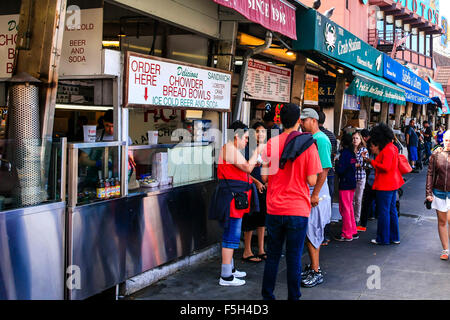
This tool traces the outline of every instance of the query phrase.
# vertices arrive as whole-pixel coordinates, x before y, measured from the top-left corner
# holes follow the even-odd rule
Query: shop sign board
[[[413,90],[427,97],[429,96],[430,87],[428,83],[413,72],[396,61],[390,57],[384,54],[384,78],[391,80],[396,83]]]
[[[293,49],[301,51],[315,51],[363,70],[379,76],[383,76],[383,54],[362,40],[313,9],[307,10],[297,10],[297,34],[299,39],[293,42]]]
[[[381,103],[377,102],[375,102],[374,105],[374,112],[378,112],[377,113],[381,111]]]
[[[251,59],[248,64],[248,69],[244,91],[250,94],[249,99],[263,100],[290,103],[291,77],[291,69],[281,67],[257,60]]]
[[[344,96],[344,109],[347,110],[359,111],[361,108],[361,102],[360,97],[346,94]]]
[[[319,103],[327,105],[334,104],[335,100],[336,84],[336,82],[320,82],[319,80]]]
[[[390,103],[389,106],[389,114],[394,114],[395,112],[394,104],[392,103]]]
[[[307,74],[306,73],[306,78],[304,94],[304,104],[311,105],[318,105],[319,103],[319,80],[318,76]]]
[[[176,61],[137,53],[127,52],[126,59],[125,74],[124,107],[144,107],[148,106],[161,107],[172,107],[180,109],[198,109],[220,111],[230,111],[231,103],[231,93],[232,73],[230,72]]]
[[[238,12],[251,21],[257,23],[270,30],[278,32],[292,39],[297,39],[296,26],[296,9],[291,5],[281,0],[214,0],[215,3],[231,8]]]
[[[66,22],[64,28],[64,33],[59,72],[60,75],[96,75],[102,73],[102,48],[103,26],[103,8],[86,9],[80,10],[75,6],[68,6],[66,14]]]
[[[441,0],[393,0],[393,2],[399,2],[403,7],[408,9],[419,16],[422,17],[435,25],[439,25],[439,15],[440,17],[439,8],[440,8],[439,1]]]
[[[442,16],[441,21],[441,27],[443,30],[443,34],[441,37],[441,44],[444,48],[448,48],[448,43],[450,40],[450,31],[449,27],[448,20],[446,17]]]
[[[15,49],[17,38],[18,24],[20,15],[0,15],[0,78],[8,78],[12,76],[15,53]]]

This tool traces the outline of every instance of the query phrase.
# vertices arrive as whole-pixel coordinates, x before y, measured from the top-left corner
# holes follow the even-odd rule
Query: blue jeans
[[[431,142],[426,142],[424,143],[425,145],[425,151],[426,157],[425,161],[428,161],[432,153],[431,152]]]
[[[389,244],[394,241],[400,241],[399,228],[398,215],[396,205],[397,190],[391,191],[382,191],[376,190],[376,209],[378,213],[378,218],[377,235],[376,242],[383,244]]]
[[[227,228],[224,228],[223,232],[222,241],[222,248],[238,249],[240,244],[241,229],[242,223],[242,218],[235,218],[229,217],[229,223]]]
[[[275,286],[279,263],[282,252],[283,243],[286,241],[286,254],[287,274],[288,296],[288,300],[298,300],[301,295],[300,291],[301,273],[301,258],[305,240],[308,223],[308,218],[297,216],[280,216],[268,214],[266,218],[267,238],[267,258],[265,264],[262,288],[262,295],[264,300],[274,300],[275,297],[273,293]]]

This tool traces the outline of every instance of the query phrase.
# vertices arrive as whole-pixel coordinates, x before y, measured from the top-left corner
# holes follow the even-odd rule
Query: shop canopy
[[[413,90],[406,88],[400,84],[396,84],[405,91],[405,94],[406,102],[411,102],[415,104],[422,105],[432,103],[430,104],[435,104],[435,102],[431,100],[431,98]]]
[[[444,114],[450,114],[450,110],[443,88],[441,84],[433,80],[429,77],[428,76],[428,80],[430,84],[430,97],[435,101],[439,101],[438,104],[439,106],[439,102],[440,102],[442,106],[442,110]]]
[[[296,7],[289,3],[283,0],[259,1],[237,0],[232,1],[226,0],[212,0],[218,4],[230,8],[238,12],[252,22],[259,24],[268,29],[282,34],[292,39],[297,39],[296,24]],[[304,7],[306,6],[299,2],[295,2]]]
[[[355,77],[350,85],[346,90],[346,94],[363,97],[369,97],[377,101],[402,105],[406,105],[406,97],[405,90],[382,78],[374,75],[342,62],[341,64],[352,70]]]

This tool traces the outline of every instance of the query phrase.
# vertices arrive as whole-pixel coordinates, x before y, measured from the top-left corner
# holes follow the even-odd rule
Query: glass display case
[[[80,143],[68,143],[69,168],[68,179],[68,206],[72,207],[110,199],[119,198],[123,196],[123,179],[122,174],[121,159],[125,159],[123,154],[125,142],[116,141],[112,142]]]
[[[130,175],[130,179],[128,184],[129,194],[151,191],[191,184],[208,181],[214,179],[214,166],[215,146],[214,142],[193,142],[191,143],[140,145],[128,146],[129,156],[133,160],[135,173]]]
[[[0,211],[10,210],[22,208],[54,202],[65,201],[66,145],[66,138],[55,141],[48,139],[22,139],[18,140],[6,139],[0,139]],[[42,152],[44,150],[49,150],[48,154]]]

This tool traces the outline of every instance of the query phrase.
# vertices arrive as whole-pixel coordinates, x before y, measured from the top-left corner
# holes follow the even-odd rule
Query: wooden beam
[[[236,41],[238,25],[237,21],[222,21],[220,25],[220,40],[218,43],[218,57],[217,68],[229,71],[233,71],[234,65],[233,65],[236,46]]]
[[[16,59],[14,74],[21,72],[25,72],[38,79],[42,82],[40,93],[41,129],[42,138],[51,137],[53,132],[54,109],[55,108],[58,78],[58,72],[65,21],[66,5],[66,0],[22,0],[21,6],[17,44],[18,53]]]
[[[389,106],[389,104],[385,102],[384,101],[381,105],[381,116],[380,123],[384,122],[382,123],[388,124]]]
[[[396,105],[395,108],[395,123],[394,127],[397,129],[401,128],[400,127],[400,122],[402,111],[402,106],[400,105]]]
[[[306,79],[306,72],[307,58],[301,54],[297,52],[297,58],[293,73],[293,81],[291,95],[291,102],[297,104],[301,106],[303,105],[304,97],[304,91]]]

